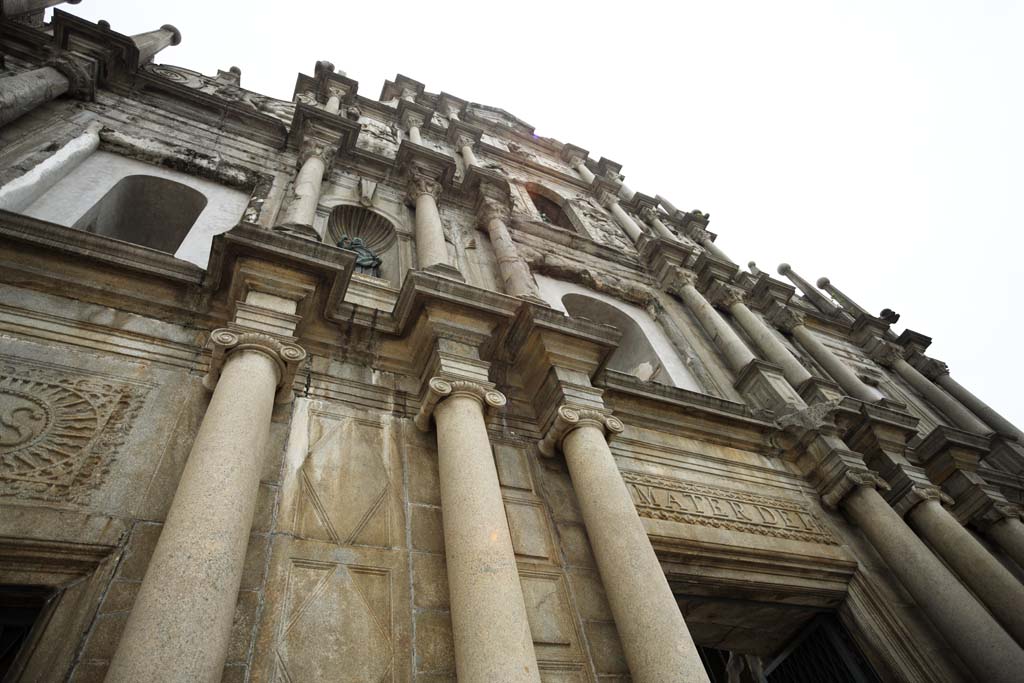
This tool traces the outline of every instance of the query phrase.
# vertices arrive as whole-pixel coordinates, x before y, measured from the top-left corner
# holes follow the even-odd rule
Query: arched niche
[[[678,387],[692,391],[704,392],[700,385],[680,358],[659,325],[643,309],[573,283],[558,280],[538,274],[536,279],[542,297],[549,305],[572,316],[585,318],[615,327],[623,334],[618,348],[609,359],[607,367],[642,379]]]
[[[358,239],[362,241],[363,246],[380,259],[379,274],[363,273],[386,281],[391,286],[400,287],[402,274],[396,230],[392,222],[382,214],[358,205],[338,205],[331,210],[327,222],[327,240],[331,245],[340,246],[343,239],[350,240],[344,248],[353,248],[351,241]]]
[[[557,193],[537,183],[530,182],[525,184],[525,190],[531,201],[536,212],[543,222],[573,232],[580,232],[581,228],[573,221],[573,217],[568,209],[568,202]]]
[[[77,220],[72,227],[88,232],[174,254],[208,203],[207,197],[196,189],[172,180],[148,175],[130,175],[120,179],[107,193]]]

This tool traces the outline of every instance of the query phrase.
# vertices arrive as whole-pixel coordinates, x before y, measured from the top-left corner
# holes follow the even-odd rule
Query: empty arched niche
[[[401,280],[397,237],[394,225],[381,214],[357,205],[338,205],[332,210],[328,218],[327,235],[331,244],[358,252],[356,272],[368,276],[387,280],[389,284],[396,287],[400,286]]]
[[[564,208],[564,200],[554,192],[540,185],[533,183],[528,183],[525,188],[535,208],[543,221],[561,228],[575,232],[576,230],[568,214]]]
[[[170,253],[175,253],[207,204],[206,196],[193,188],[169,179],[146,175],[130,175],[120,179],[108,192],[74,223],[74,228]]]
[[[629,374],[646,381],[652,381],[695,391],[702,391],[701,387],[686,367],[659,326],[643,309],[578,285],[539,275],[536,277],[542,297],[552,306],[570,315],[613,326],[622,333],[621,342],[606,364],[609,369]]]

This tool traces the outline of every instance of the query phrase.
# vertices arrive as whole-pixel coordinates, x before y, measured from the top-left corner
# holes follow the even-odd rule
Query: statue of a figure
[[[382,259],[377,256],[373,251],[366,246],[363,239],[358,237],[354,238],[343,236],[337,244],[338,247],[356,252],[356,272],[369,275],[376,277],[381,277],[380,267],[382,264]]]

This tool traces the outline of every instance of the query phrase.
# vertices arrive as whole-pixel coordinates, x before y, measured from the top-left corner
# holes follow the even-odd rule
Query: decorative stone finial
[[[787,263],[780,263],[776,271],[781,275],[786,276],[791,270],[791,266]]]
[[[828,287],[831,284],[829,278],[825,277],[820,277],[816,282],[817,287],[824,289]]]
[[[157,30],[132,36],[132,39],[139,51],[139,64],[149,63],[160,51],[169,46],[179,45],[181,41],[181,33],[174,25],[166,24]]]
[[[891,324],[895,324],[900,319],[900,315],[891,309],[885,308],[880,312],[879,317],[880,318],[887,323]]]

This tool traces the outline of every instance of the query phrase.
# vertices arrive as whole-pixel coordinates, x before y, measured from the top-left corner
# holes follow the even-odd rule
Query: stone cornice
[[[923,334],[907,328],[895,340],[897,344],[904,347],[908,353],[923,353],[930,346],[932,339]]]
[[[335,146],[343,153],[348,153],[355,149],[357,139],[362,127],[356,122],[310,105],[300,103],[296,106],[289,132],[288,141],[289,146],[295,149],[300,149],[302,144],[310,139],[315,139],[325,145]]]

